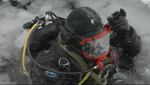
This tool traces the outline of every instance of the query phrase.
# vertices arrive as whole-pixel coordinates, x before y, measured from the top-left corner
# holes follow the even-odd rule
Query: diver
[[[103,83],[111,84],[113,82],[111,78],[116,72],[116,67],[124,71],[133,71],[134,67],[134,59],[141,50],[141,41],[140,37],[132,26],[128,24],[126,17],[126,13],[124,9],[120,9],[120,10],[115,12],[107,18],[108,24],[103,24],[101,19],[97,12],[89,7],[81,7],[75,9],[70,13],[66,19],[61,17],[59,17],[52,13],[56,18],[52,17],[54,20],[47,24],[45,20],[40,27],[33,32],[28,45],[28,49],[34,61],[30,66],[30,73],[31,79],[33,84],[39,84],[62,85],[99,85]],[[24,25],[24,29],[28,29],[38,22],[44,20],[44,18],[36,19],[31,22],[29,22]]]

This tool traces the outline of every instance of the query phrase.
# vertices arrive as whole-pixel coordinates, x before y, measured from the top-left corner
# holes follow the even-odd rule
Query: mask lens
[[[87,53],[86,54],[90,57],[97,57],[101,56],[105,53],[107,52],[109,44],[109,34],[106,35],[102,37],[97,39],[93,39],[92,41],[86,43],[83,47],[83,51]]]

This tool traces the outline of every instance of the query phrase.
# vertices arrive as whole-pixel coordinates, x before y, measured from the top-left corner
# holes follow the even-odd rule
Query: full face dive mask
[[[91,60],[89,59],[94,59],[97,63],[97,64],[106,60],[107,60],[107,55],[109,51],[109,35],[111,31],[107,26],[104,26],[104,27],[103,31],[93,36],[87,37],[83,39],[80,41],[80,45],[82,46],[82,54],[86,59]]]
[[[104,30],[98,34],[96,35],[85,38],[80,41],[80,45],[82,46],[82,52],[85,57],[85,58],[90,59],[98,59],[98,58],[103,56],[104,55],[108,53],[109,47],[109,35],[111,30],[110,30],[106,28],[104,28]]]

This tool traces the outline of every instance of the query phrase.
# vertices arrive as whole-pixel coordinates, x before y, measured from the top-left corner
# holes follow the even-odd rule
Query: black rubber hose
[[[48,71],[54,72],[60,74],[62,74],[73,75],[86,73],[96,69],[96,67],[94,67],[90,69],[85,70],[78,72],[64,72],[58,71],[53,69],[47,68],[39,64],[33,57],[30,51],[30,45],[31,37],[33,33],[36,29],[34,29],[31,33],[28,40],[27,47],[27,52],[34,64],[39,68],[43,70]]]

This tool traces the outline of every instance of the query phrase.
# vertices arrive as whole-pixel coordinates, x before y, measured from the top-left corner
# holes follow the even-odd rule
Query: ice
[[[120,8],[124,8],[127,12],[127,18],[129,22],[129,24],[133,26],[137,31],[137,32],[141,37],[143,45],[142,51],[137,57],[135,60],[136,66],[137,71],[139,75],[134,74],[130,74],[129,76],[129,80],[126,82],[137,84],[150,84],[150,56],[150,0],[71,0],[22,0],[18,0],[20,3],[25,4],[29,2],[30,1],[32,2],[32,4],[28,6],[28,11],[10,6],[10,3],[7,2],[10,0],[1,0],[4,1],[4,4],[0,4],[0,54],[0,66],[4,65],[7,63],[1,59],[1,58],[5,58],[8,59],[17,58],[19,61],[20,55],[16,54],[20,51],[17,51],[21,48],[25,36],[25,32],[23,32],[23,30],[22,25],[26,22],[30,21],[33,17],[34,16],[38,15],[46,11],[51,10],[61,17],[67,17],[67,16],[71,10],[70,7],[72,6],[70,5],[71,1],[75,1],[74,6],[75,7],[88,6],[94,9],[98,12],[102,19],[104,23],[108,23],[107,22],[106,18],[110,15],[115,11],[119,10]],[[19,78],[13,79],[10,79],[15,77],[10,76],[10,72],[9,75],[6,72],[5,75],[0,71],[0,83],[6,84],[10,83],[14,83],[14,81],[18,80],[23,81]],[[18,75],[17,72],[16,75]]]

